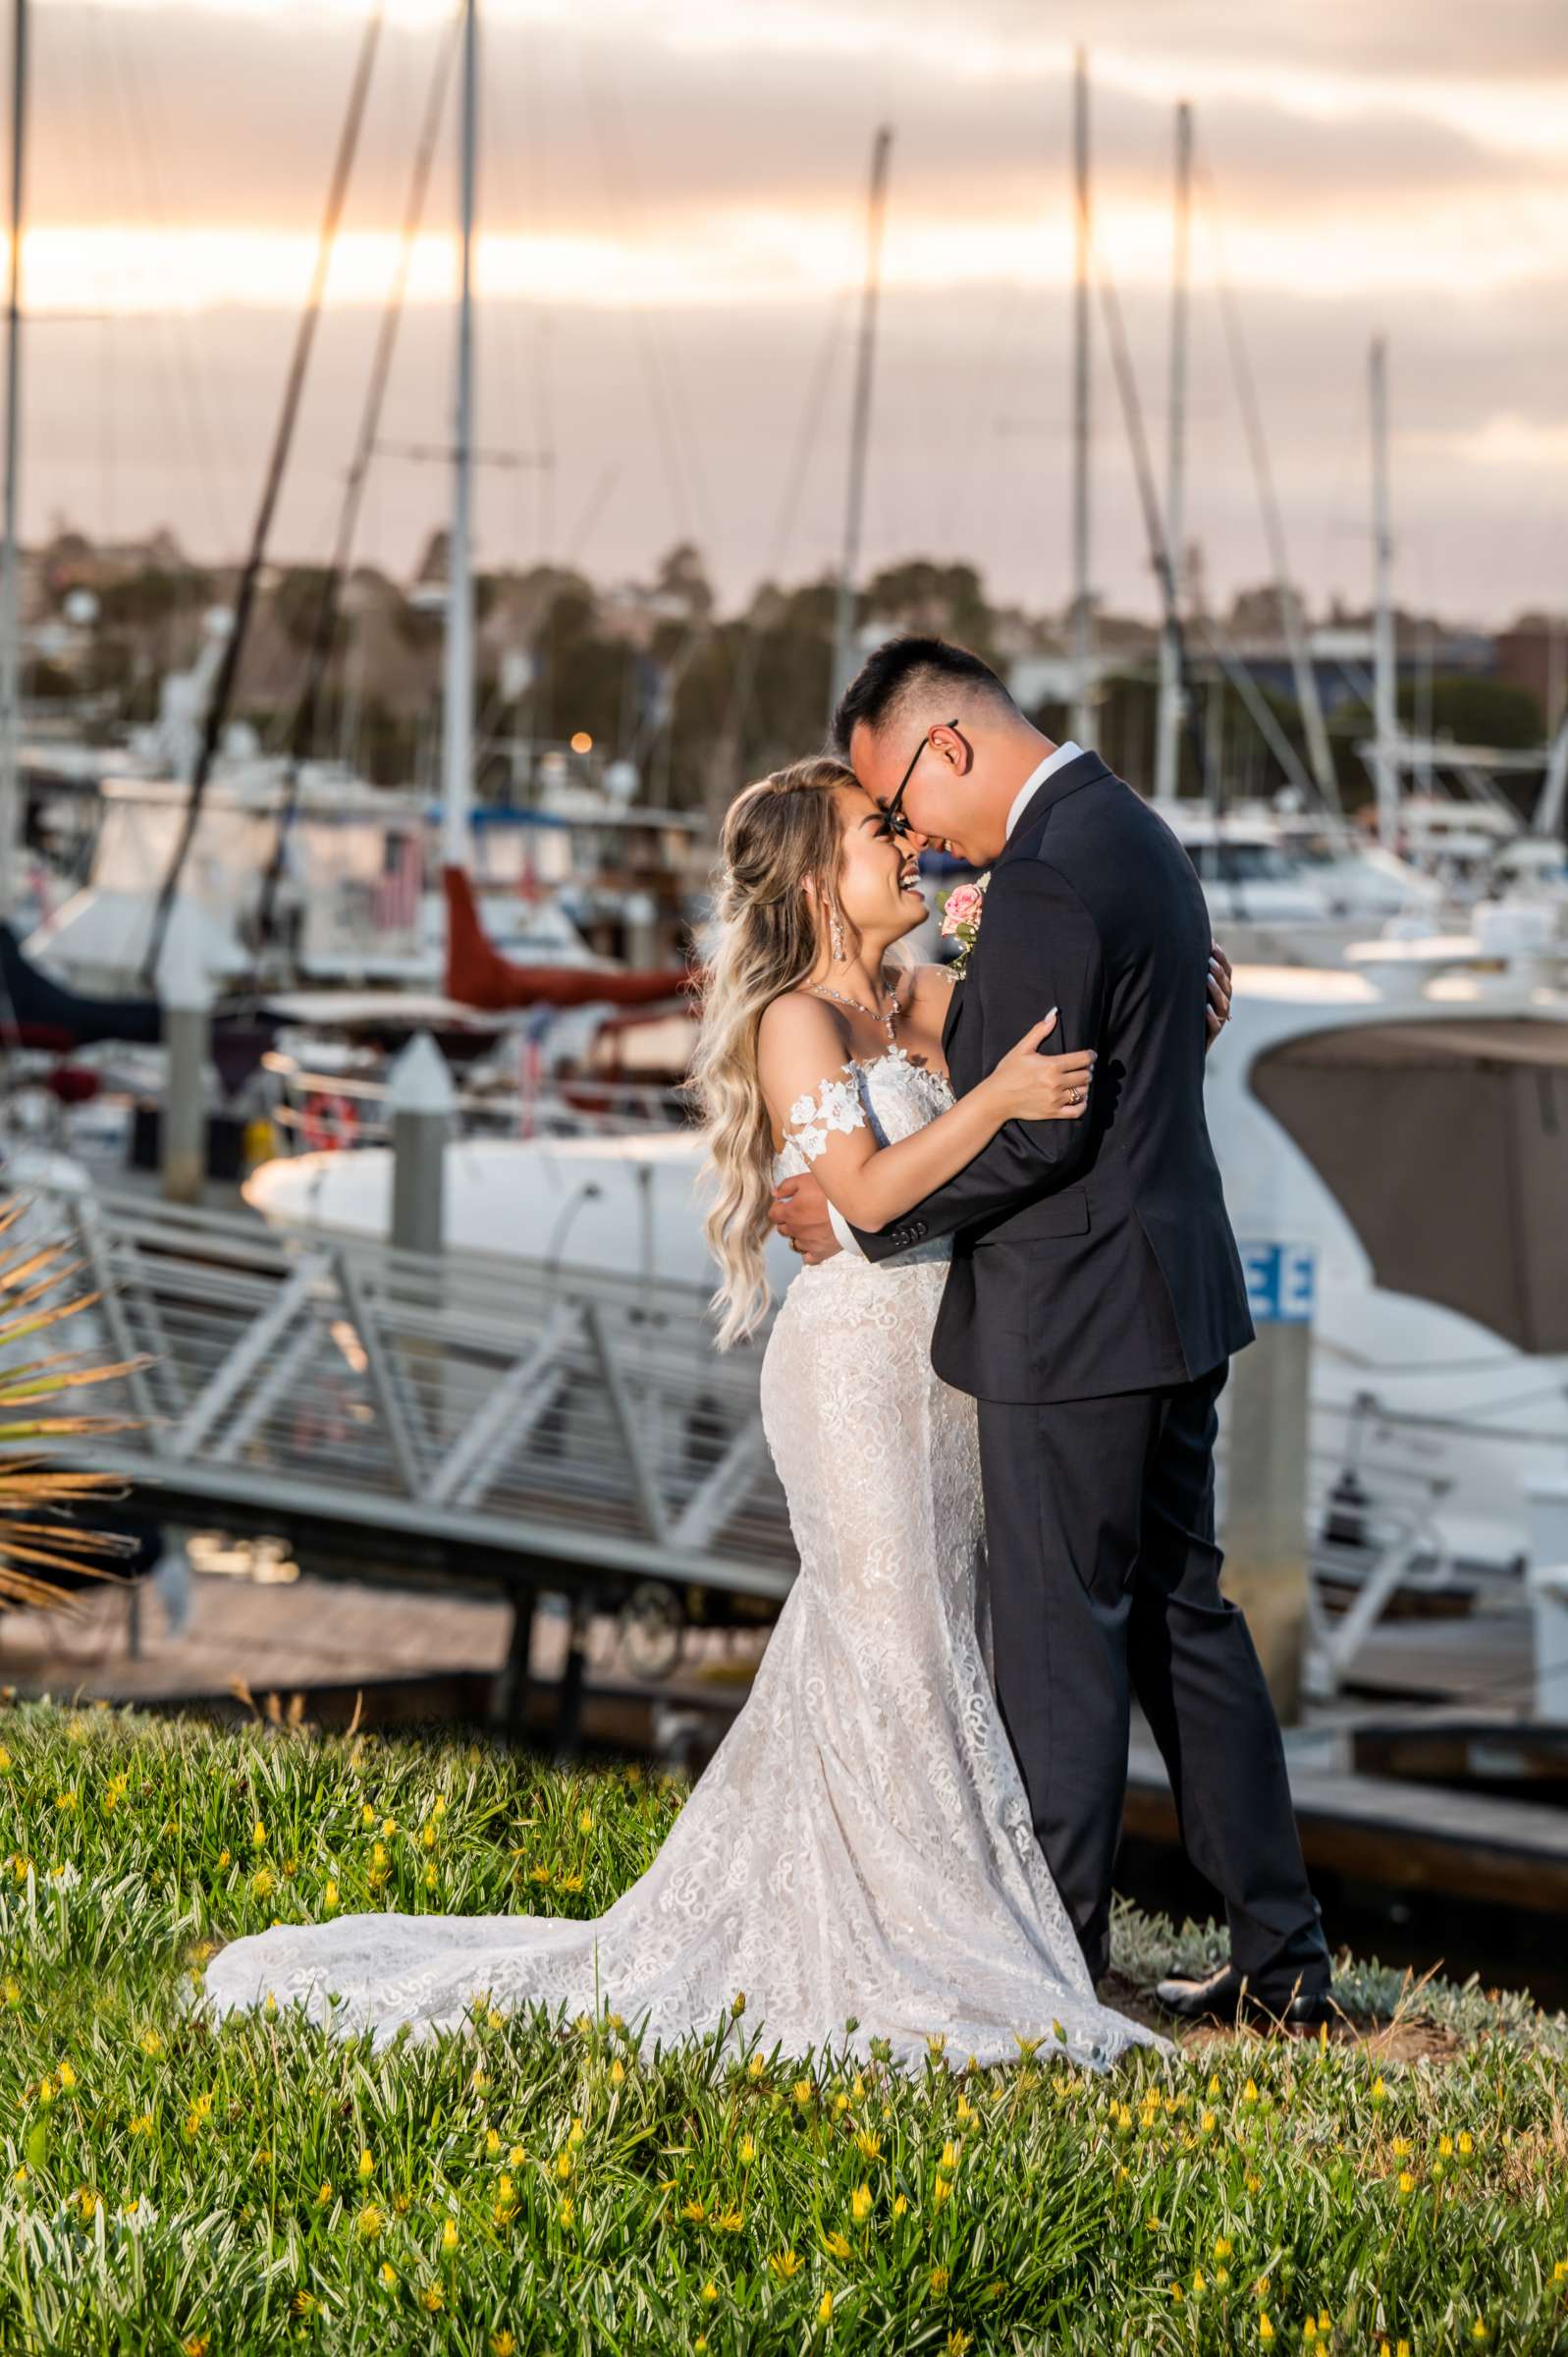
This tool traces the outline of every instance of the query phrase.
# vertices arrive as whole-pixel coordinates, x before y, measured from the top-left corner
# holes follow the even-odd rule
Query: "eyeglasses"
[[[911,831],[909,822],[903,813],[902,804],[905,792],[920,758],[930,741],[929,727],[909,762],[897,789],[884,808],[884,814],[895,837],[904,837]],[[955,730],[959,724],[956,718],[946,725]]]

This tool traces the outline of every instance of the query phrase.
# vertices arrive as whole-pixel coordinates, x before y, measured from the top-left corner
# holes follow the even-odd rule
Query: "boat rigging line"
[[[188,794],[182,826],[155,905],[140,976],[143,986],[152,988],[184,867],[193,841],[210,773],[228,720],[281,486],[290,452],[365,109],[384,18],[384,8],[378,5],[367,19],[335,163],[308,298],[297,334],[283,404],[248,554],[238,590],[233,620],[205,719],[201,743]]]

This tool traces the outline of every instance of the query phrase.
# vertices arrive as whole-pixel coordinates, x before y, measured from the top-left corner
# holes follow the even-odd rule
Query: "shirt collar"
[[[1026,806],[1040,786],[1055,771],[1080,755],[1081,748],[1070,740],[1059,745],[1037,766],[1021,787],[1011,805],[1006,820],[1005,835],[1010,838]]]

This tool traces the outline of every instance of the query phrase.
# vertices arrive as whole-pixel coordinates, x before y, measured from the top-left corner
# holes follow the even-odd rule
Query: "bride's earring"
[[[844,962],[846,954],[844,930],[838,911],[836,906],[831,912],[830,931],[831,957],[836,963]]]

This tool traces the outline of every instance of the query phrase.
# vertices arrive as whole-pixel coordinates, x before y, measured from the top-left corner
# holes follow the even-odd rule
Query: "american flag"
[[[371,897],[371,922],[378,932],[406,931],[415,923],[423,887],[424,853],[422,831],[406,831],[384,838],[383,869],[373,885]]]

